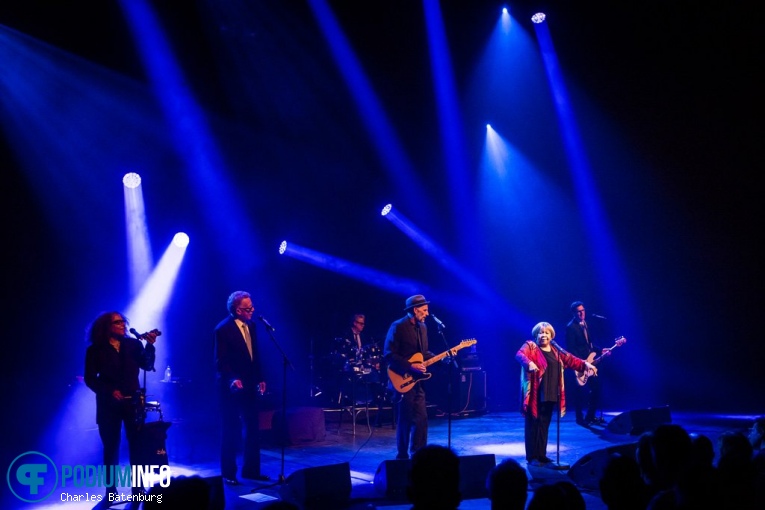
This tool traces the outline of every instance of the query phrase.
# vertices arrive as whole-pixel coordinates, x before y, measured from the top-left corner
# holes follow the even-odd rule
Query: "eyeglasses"
[[[113,323],[111,324],[116,325],[125,324],[128,322],[125,320],[115,320],[111,322]]]
[[[248,313],[250,313],[254,311],[254,307],[249,307],[247,308],[238,308],[238,309]]]
[[[365,325],[365,322],[361,321],[354,321],[355,324],[364,325]]]

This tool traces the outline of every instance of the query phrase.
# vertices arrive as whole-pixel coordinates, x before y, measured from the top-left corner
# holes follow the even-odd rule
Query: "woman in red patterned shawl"
[[[587,371],[591,375],[597,375],[597,370],[593,365],[563,350],[553,341],[555,334],[553,326],[547,322],[540,322],[531,329],[534,340],[526,340],[516,354],[516,360],[522,365],[521,378],[522,405],[521,411],[525,418],[525,425],[524,429],[526,458],[529,465],[543,466],[553,461],[546,454],[549,428],[554,410],[559,401],[561,416],[565,415],[565,393],[563,371],[565,367],[579,371]]]

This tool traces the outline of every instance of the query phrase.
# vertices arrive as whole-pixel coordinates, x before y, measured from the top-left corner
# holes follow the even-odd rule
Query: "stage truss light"
[[[538,24],[544,22],[546,18],[545,14],[541,12],[537,12],[539,13],[535,13],[531,18],[531,21],[536,24]]]
[[[175,234],[173,240],[173,244],[180,248],[184,248],[188,246],[190,240],[188,235],[183,232],[179,232]]]
[[[388,204],[382,209],[381,214],[382,216],[386,216],[392,209],[392,204]]]
[[[141,183],[141,178],[139,174],[131,172],[124,175],[122,180],[123,184],[126,188],[133,189],[138,187]]]
[[[287,241],[285,240],[281,242],[279,246],[279,255],[284,254],[287,248]]]

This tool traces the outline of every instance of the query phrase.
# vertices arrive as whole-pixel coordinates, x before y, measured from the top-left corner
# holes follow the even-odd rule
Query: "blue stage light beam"
[[[461,245],[468,249],[472,244],[472,238],[474,231],[471,227],[476,223],[472,213],[473,208],[469,206],[471,191],[465,146],[462,120],[460,115],[453,70],[440,7],[438,0],[423,0],[431,63],[440,129],[447,173],[446,177],[451,200],[452,221],[456,226],[459,236],[466,241]]]
[[[302,261],[324,269],[329,270],[386,290],[396,293],[410,295],[421,293],[426,293],[430,289],[425,285],[416,281],[396,276],[318,251],[292,243],[285,240],[279,244],[279,253]]]
[[[361,112],[361,118],[368,131],[378,154],[406,203],[419,204],[427,210],[433,210],[428,197],[417,191],[423,189],[423,185],[405,151],[373,90],[350,44],[325,0],[308,0],[319,27],[328,43],[333,56],[354,100]]]
[[[172,53],[171,48],[149,3],[144,0],[121,0],[120,5],[134,36],[133,38],[156,95],[171,129],[177,154],[184,159],[193,178],[189,179],[199,200],[207,205],[202,209],[207,226],[222,238],[212,246],[223,250],[230,246],[251,254],[261,253],[256,246],[258,239],[252,236],[242,236],[240,232],[257,232],[257,228],[247,215],[240,214],[244,198],[222,170],[225,165],[207,123],[204,113],[195,100]],[[258,256],[248,257],[247,263],[256,266],[260,261]],[[239,196],[239,201],[230,199]]]
[[[621,261],[618,248],[611,233],[611,228],[596,186],[592,172],[577,125],[574,110],[570,100],[549,29],[549,22],[533,24],[547,74],[562,132],[564,147],[572,177],[578,208],[581,212],[586,232],[590,239],[596,270],[600,272],[599,280],[604,292],[612,302],[613,315],[630,331],[634,331],[637,336],[643,336],[641,323],[634,310],[638,308],[635,304]]]
[[[179,237],[187,240],[188,236],[183,233],[178,233],[169,244],[161,258],[138,294],[129,305],[125,313],[131,323],[131,327],[135,327],[141,334],[156,328],[165,333],[165,315],[188,245],[180,246],[175,242]],[[165,337],[157,339],[163,343],[158,345],[155,368],[157,372],[152,375],[155,383],[162,379],[162,372],[171,354],[171,350],[168,344],[164,343]]]
[[[602,273],[601,281],[606,295],[612,296],[616,300],[622,300],[618,307],[625,311],[623,319],[630,322],[634,308],[626,291],[629,287],[619,261],[618,251],[610,231],[610,227],[592,175],[592,170],[586,155],[576,122],[575,116],[550,34],[548,23],[538,23],[534,25],[539,44],[561,127],[565,151],[569,164],[574,185],[575,195],[586,226],[585,231],[590,235],[593,246],[593,254],[597,261],[596,266]],[[640,322],[635,321],[636,328]]]
[[[125,206],[125,214],[128,260],[128,266],[130,282],[130,295],[134,297],[151,273],[153,262],[153,256],[149,238],[145,212],[142,181],[138,173],[130,172],[123,177],[123,191]]]
[[[503,313],[503,318],[517,324],[527,324],[531,320],[524,316],[514,307],[509,304],[506,300],[460,264],[450,255],[390,204],[383,209],[383,216],[391,222],[442,267],[455,276],[483,300]]]

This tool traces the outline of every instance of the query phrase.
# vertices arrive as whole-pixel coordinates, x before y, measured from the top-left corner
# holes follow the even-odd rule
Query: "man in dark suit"
[[[265,392],[266,384],[263,380],[255,327],[251,320],[254,310],[250,294],[243,291],[235,291],[228,297],[227,306],[230,315],[218,324],[214,330],[215,348],[215,358],[222,423],[221,472],[224,482],[230,485],[238,485],[236,455],[237,447],[242,435],[242,421],[245,429],[243,464],[241,477],[266,482],[269,478],[261,474],[258,401],[260,396]]]
[[[384,358],[392,372],[404,377],[410,375],[416,378],[422,378],[426,371],[424,363],[413,363],[409,361],[412,356],[419,353],[425,360],[434,356],[428,349],[427,328],[423,320],[429,315],[428,302],[423,295],[415,295],[407,298],[405,309],[407,313],[404,317],[392,323],[386,337],[384,349]],[[403,393],[394,388],[394,401],[397,411],[397,459],[409,459],[409,454],[415,452],[427,444],[428,421],[425,394],[423,383],[419,382]]]
[[[595,344],[586,321],[586,310],[583,302],[575,301],[569,306],[573,317],[568,323],[566,329],[566,345],[569,352],[575,356],[584,360],[593,361],[587,358],[591,353],[609,355],[608,351],[602,349]],[[596,413],[600,407],[601,393],[600,377],[587,378],[586,385],[582,386],[572,379],[570,386],[572,390],[574,404],[576,415],[576,423],[583,426],[588,426],[594,423],[599,423]]]

